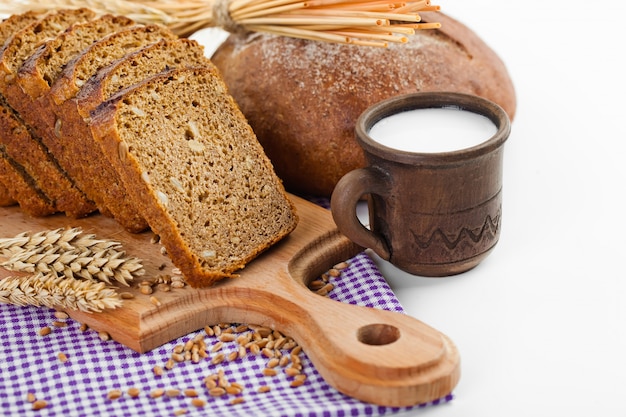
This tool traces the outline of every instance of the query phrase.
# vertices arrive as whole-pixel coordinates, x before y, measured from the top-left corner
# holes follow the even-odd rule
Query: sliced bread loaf
[[[7,159],[8,157],[4,151],[4,147],[2,144],[2,138],[3,134],[0,134],[0,206],[9,206],[17,203],[14,197],[15,193],[13,184],[17,181],[14,176],[21,178],[16,170]],[[14,14],[5,19],[0,22],[0,45],[3,45],[7,38],[17,31],[31,23],[40,19],[40,14],[33,12],[28,12],[21,14]],[[27,193],[34,194],[35,190],[26,184]],[[4,104],[0,103],[0,118],[3,117],[2,112],[8,110],[3,108]]]
[[[6,144],[11,142],[11,136],[14,132],[19,140],[30,141],[29,133],[24,126],[16,117],[13,111],[0,93],[0,182],[4,186],[0,194],[1,205],[6,206],[16,201],[27,214],[34,216],[43,216],[51,214],[57,211],[50,199],[38,188],[33,178],[27,173],[25,168],[7,154]],[[41,18],[40,14],[32,12],[13,15],[0,22],[0,45],[4,45],[5,41],[15,33]]]
[[[17,73],[22,64],[33,52],[40,43],[50,38],[54,37],[74,23],[88,21],[95,16],[94,12],[85,9],[65,10],[50,14],[16,32],[6,40],[0,52],[0,92],[12,108],[20,107],[21,95],[13,98],[10,91],[16,83]],[[31,131],[32,140],[19,144],[19,152],[23,153],[22,157],[30,157],[30,168],[26,170],[41,190],[48,196],[57,209],[73,217],[82,217],[95,211],[96,207],[74,183],[70,177],[62,170],[55,159],[41,142],[40,138],[35,132]],[[15,153],[10,156],[18,160]]]
[[[195,287],[208,286],[225,277],[232,277],[251,260],[292,231],[297,224],[297,214],[271,164],[243,115],[230,95],[220,76],[213,67],[175,69],[159,74],[117,94],[92,112],[91,127],[94,137],[102,146],[110,162],[120,174],[130,193],[130,197],[141,210],[154,232],[158,234],[174,264],[182,271],[190,285]]]
[[[43,119],[48,121],[47,133],[42,136],[44,143],[62,166],[87,195],[91,196],[106,213],[110,213],[123,227],[132,232],[140,232],[149,226],[132,202],[126,198],[127,191],[113,168],[101,159],[88,158],[89,151],[81,146],[85,144],[76,134],[68,133],[73,131],[72,120],[65,120],[63,104],[74,97],[88,80],[104,67],[117,60],[146,46],[164,39],[178,39],[169,29],[158,25],[147,25],[121,29],[107,36],[84,49],[67,64],[49,91],[37,100],[40,113],[49,112]],[[103,181],[107,183],[108,187],[103,187]]]
[[[44,146],[48,147],[49,141],[46,137],[59,133],[54,131],[55,125],[55,113],[49,106],[45,97],[65,66],[82,51],[108,35],[125,28],[134,27],[135,22],[125,17],[105,15],[99,18],[75,24],[55,37],[43,42],[24,62],[18,71],[17,82],[7,86],[7,96],[11,98],[11,103],[25,121],[42,140]],[[53,152],[55,159],[76,185],[97,208],[105,215],[111,214],[104,200],[100,198],[100,193],[90,193],[86,184],[68,170],[64,160]]]

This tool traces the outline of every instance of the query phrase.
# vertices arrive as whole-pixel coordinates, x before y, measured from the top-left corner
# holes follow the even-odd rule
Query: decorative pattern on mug
[[[474,245],[498,241],[497,240],[499,233],[501,218],[501,212],[499,209],[495,216],[487,215],[482,225],[478,228],[462,227],[460,231],[456,233],[447,233],[438,228],[428,237],[423,237],[413,232],[416,246],[424,251],[435,245],[448,248],[447,249],[453,252],[463,242],[468,242]]]

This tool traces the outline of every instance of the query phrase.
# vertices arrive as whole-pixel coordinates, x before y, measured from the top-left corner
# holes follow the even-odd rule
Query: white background
[[[453,278],[437,279],[411,277],[379,261],[380,266],[408,313],[450,336],[461,351],[462,375],[452,403],[410,414],[429,416],[508,416],[626,416],[626,270],[626,203],[625,99],[626,87],[624,2],[594,3],[580,1],[510,2],[490,0],[433,0],[443,11],[472,28],[505,61],[517,91],[518,109],[505,150],[503,219],[501,239],[493,253],[475,270]]]
[[[503,218],[501,240],[490,256],[474,270],[455,277],[437,279],[409,276],[374,257],[408,313],[448,335],[456,343],[461,355],[462,376],[451,403],[404,414],[436,417],[595,416],[626,416],[626,326],[626,207],[625,94],[626,7],[619,2],[596,4],[575,0],[558,0],[531,3],[488,0],[433,0],[443,11],[471,28],[504,60],[516,87],[518,106],[510,138],[505,147]]]

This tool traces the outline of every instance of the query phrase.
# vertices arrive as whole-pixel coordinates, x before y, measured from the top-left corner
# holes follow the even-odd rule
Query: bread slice
[[[80,22],[85,22],[91,20],[95,17],[95,13],[88,9],[77,9],[75,10],[62,10],[45,16],[11,35],[5,42],[0,52],[0,71],[3,75],[0,79],[0,89],[4,94],[4,89],[8,85],[14,83],[19,69],[26,59],[33,53],[40,43],[51,38],[55,37],[73,24]]]
[[[10,196],[18,202],[22,210],[33,217],[40,217],[49,215],[58,211],[55,205],[38,186],[34,181],[28,170],[32,170],[31,163],[38,163],[23,145],[33,140],[27,129],[15,115],[11,108],[4,104],[3,96],[0,97],[0,176],[2,183],[10,187]]]
[[[13,199],[10,189],[2,182],[0,182],[0,207],[6,207],[11,206],[17,204],[16,200]],[[3,169],[2,166],[6,163],[3,159],[0,163],[0,180],[2,179],[9,180],[7,175],[3,173]]]
[[[18,158],[16,152],[21,152],[20,158],[28,158],[29,167],[23,166],[37,185],[53,203],[57,209],[72,217],[82,217],[95,211],[96,207],[74,183],[70,177],[60,168],[57,162],[41,142],[40,137],[27,126],[30,131],[32,140],[19,144],[19,149],[7,149],[15,160],[24,165]],[[15,86],[18,70],[23,62],[29,57],[41,42],[55,36],[74,23],[88,21],[96,15],[88,9],[78,9],[76,10],[65,10],[50,14],[18,31],[9,37],[0,51],[0,92],[12,108],[19,107],[21,102],[21,96],[12,97],[10,90]]]
[[[133,201],[141,210],[154,232],[158,234],[172,261],[182,272],[192,287],[208,286],[225,277],[232,277],[251,260],[292,231],[297,224],[297,214],[262,147],[214,67],[176,69],[161,73],[117,94],[92,112],[91,127],[94,137],[101,145],[110,162],[120,174]]]
[[[37,217],[47,216],[56,212],[51,202],[42,194],[38,195],[36,190],[31,182],[29,177],[19,170],[19,166],[15,166],[13,161],[4,154],[3,148],[0,144],[0,177],[3,181],[2,185],[7,191],[0,191],[0,206],[4,207],[18,203],[22,211],[30,216]]]

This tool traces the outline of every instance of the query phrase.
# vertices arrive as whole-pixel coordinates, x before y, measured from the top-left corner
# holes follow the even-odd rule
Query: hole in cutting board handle
[[[369,345],[387,345],[392,343],[399,339],[400,335],[400,330],[394,326],[386,324],[369,324],[358,329],[357,338],[360,342]]]

